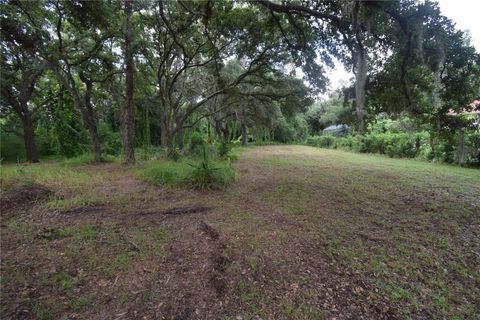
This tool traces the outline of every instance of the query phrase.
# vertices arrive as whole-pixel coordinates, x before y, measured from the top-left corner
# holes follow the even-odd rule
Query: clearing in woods
[[[142,163],[130,169],[116,163],[67,167],[52,162],[18,168],[7,166],[2,167],[2,179],[5,189],[2,196],[1,254],[2,319],[303,319],[391,319],[409,317],[417,319],[436,318],[460,319],[478,316],[480,301],[480,198],[480,171],[456,167],[300,146],[249,147],[235,164],[236,182],[225,190],[202,192],[169,187],[157,187],[140,180],[137,173]]]

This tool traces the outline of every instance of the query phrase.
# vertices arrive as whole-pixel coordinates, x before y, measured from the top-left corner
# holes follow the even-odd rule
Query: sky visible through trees
[[[461,1],[443,0],[438,1],[441,13],[445,15],[451,19],[459,29],[468,33],[471,38],[471,44],[475,47],[477,52],[480,51],[480,21],[476,13],[480,8],[479,4],[474,1],[465,0]],[[334,68],[328,71],[331,84],[330,90],[334,91],[340,88],[350,81],[353,75],[352,73],[347,71],[340,63],[336,62]],[[324,98],[328,96],[328,94],[323,96]]]

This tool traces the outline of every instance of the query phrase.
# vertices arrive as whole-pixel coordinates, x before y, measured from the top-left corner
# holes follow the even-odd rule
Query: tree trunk
[[[354,52],[352,52],[353,57],[355,60],[355,104],[358,127],[357,126],[359,134],[363,135],[365,131],[364,117],[365,115],[365,90],[367,75],[367,54],[363,39],[363,33],[361,27],[362,23],[361,18],[361,9],[362,5],[361,1],[358,0],[353,2],[352,24],[355,35],[355,39]]]
[[[166,140],[167,154],[170,158],[174,153],[174,132],[171,128],[167,128],[166,131]]]
[[[179,149],[182,150],[184,149],[184,136],[183,125],[183,121],[179,120],[178,120],[176,124],[177,128],[177,144]]]
[[[357,46],[356,63],[355,86],[355,99],[356,113],[358,124],[358,131],[360,134],[364,134],[365,130],[364,118],[365,114],[365,86],[366,88],[367,71],[366,56],[365,49],[361,46]]]
[[[82,117],[86,127],[89,133],[92,145],[92,150],[95,162],[101,162],[101,145],[94,116],[93,115],[93,109],[86,107],[88,108],[82,108],[81,111]]]
[[[93,87],[93,82],[85,77],[81,75],[82,81],[86,84],[85,99],[83,107],[80,107],[83,119],[86,126],[89,132],[91,140],[93,153],[95,162],[101,162],[101,146],[100,139],[98,134],[96,121],[93,108],[91,102],[91,95]]]
[[[242,143],[242,146],[247,146],[247,130],[246,125],[244,121],[242,121],[241,126]]]
[[[166,115],[163,115],[160,124],[161,122],[161,139],[160,144],[162,148],[168,147],[167,141],[168,139],[168,120]]]
[[[56,67],[53,70],[59,80],[69,92],[73,98],[74,104],[80,111],[85,125],[90,135],[95,163],[101,161],[101,148],[100,139],[98,134],[95,116],[91,101],[91,95],[93,88],[93,81],[89,79],[82,73],[79,74],[80,78],[86,86],[85,96],[83,102],[75,86],[75,83],[69,70],[67,74],[68,79],[64,77]]]
[[[144,148],[148,153],[150,152],[151,144],[150,122],[149,117],[149,113],[148,106],[146,106],[144,112],[144,121],[143,128],[144,126],[143,139],[143,144]]]
[[[434,71],[434,86],[432,94],[432,98],[433,106],[436,111],[440,110],[443,106],[443,102],[441,97],[441,93],[443,88],[442,79],[442,68],[445,62],[445,51],[443,46],[439,45],[436,49],[436,59],[433,71]]]
[[[134,121],[133,87],[133,80],[134,66],[132,48],[131,49],[132,35],[131,21],[132,11],[132,4],[130,0],[124,0],[124,11],[126,15],[125,45],[126,80],[126,100],[123,121],[123,135],[124,157],[124,162],[128,164],[135,162],[134,149],[134,130],[135,132]]]
[[[464,130],[462,127],[459,131],[459,137],[458,156],[458,162],[460,165],[464,165],[465,163],[465,139]]]
[[[35,139],[33,123],[30,112],[28,111],[27,107],[23,107],[23,113],[21,119],[22,120],[23,132],[24,141],[26,153],[27,161],[34,163],[39,162],[38,157],[36,144]]]
[[[228,127],[228,126],[226,123],[224,128],[222,128],[223,135],[223,139],[226,141],[230,141],[231,140],[230,137],[230,133]]]
[[[222,136],[222,126],[220,121],[216,119],[214,119],[215,126],[214,124],[216,134],[220,139]]]
[[[101,162],[101,145],[99,136],[97,130],[96,124],[94,123],[92,124],[87,124],[88,129],[90,136],[92,144],[92,149],[94,157],[94,161],[97,162]]]

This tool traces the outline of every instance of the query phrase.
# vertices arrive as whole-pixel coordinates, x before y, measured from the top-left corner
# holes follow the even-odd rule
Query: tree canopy
[[[83,152],[89,145],[96,161],[101,161],[103,154],[123,153],[127,163],[134,162],[135,147],[162,146],[173,152],[184,147],[193,132],[215,133],[216,139],[247,141],[266,138],[287,141],[305,138],[307,123],[312,134],[335,122],[349,123],[360,136],[368,130],[368,125],[380,114],[409,116],[419,126],[424,126],[436,137],[452,137],[458,128],[466,128],[470,124],[448,117],[449,110],[461,112],[470,108],[470,102],[480,97],[480,56],[468,42],[468,37],[443,15],[435,2],[410,0],[394,1],[277,1],[269,0],[247,1],[171,1],[153,0],[131,1],[42,0],[31,2],[9,0],[1,3],[2,98],[0,103],[2,134],[6,137],[22,137],[27,161],[36,162],[42,155],[57,154],[69,156]],[[354,81],[334,95],[334,100],[312,105],[329,86],[326,70],[333,67],[335,58],[354,74]]]

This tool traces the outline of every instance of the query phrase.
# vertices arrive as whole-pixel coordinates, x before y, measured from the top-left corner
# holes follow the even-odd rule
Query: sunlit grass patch
[[[77,240],[91,240],[97,237],[99,234],[98,228],[95,228],[95,226],[70,226],[68,227],[62,228],[57,231],[57,235],[61,238],[65,238],[72,237]]]
[[[0,176],[0,181],[2,188],[8,188],[17,185],[28,185],[36,183],[42,185],[48,186],[49,188],[61,190],[66,189],[75,189],[91,185],[92,180],[96,180],[97,176],[93,177],[87,173],[76,170],[73,168],[61,166],[60,163],[50,162],[48,163],[31,164],[21,165],[2,165]]]
[[[73,196],[75,197],[65,199],[56,197],[51,198],[48,202],[46,202],[43,206],[48,209],[57,209],[65,211],[76,207],[91,206],[96,205],[101,203],[101,202],[99,197],[92,198],[85,195]]]
[[[254,149],[245,155],[254,174],[270,175],[270,187],[260,191],[254,199],[260,198],[286,216],[303,225],[300,232],[309,232],[310,243],[316,242],[318,247],[329,260],[354,274],[359,275],[374,285],[391,303],[399,306],[400,313],[406,318],[414,318],[428,313],[434,317],[453,319],[473,317],[479,289],[478,258],[472,253],[478,251],[479,247],[475,237],[480,203],[478,196],[480,189],[480,170],[471,169],[407,159],[392,159],[376,155],[359,154],[335,150],[315,150],[311,148],[287,146],[283,148]],[[268,250],[268,242],[259,241],[257,251]],[[257,230],[266,230],[259,226]]]

